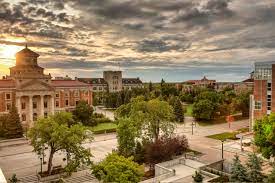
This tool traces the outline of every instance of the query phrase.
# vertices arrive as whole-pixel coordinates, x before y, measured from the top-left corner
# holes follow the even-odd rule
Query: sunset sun
[[[2,47],[0,51],[0,57],[5,58],[14,58],[17,51],[18,52],[21,48],[22,50],[22,47],[13,45],[6,45],[2,46]]]

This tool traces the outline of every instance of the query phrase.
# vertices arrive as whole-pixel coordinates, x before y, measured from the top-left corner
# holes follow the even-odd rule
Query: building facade
[[[97,92],[95,93],[102,92],[106,92],[108,91],[112,93],[113,92],[118,92],[124,90],[130,90],[134,88],[143,88],[143,84],[141,80],[138,78],[123,78],[122,75],[122,71],[104,71],[103,74],[103,78],[78,78],[79,81],[94,85],[93,86],[93,92]]]
[[[250,109],[251,115],[250,113],[251,119],[250,117],[251,127],[255,126],[254,125],[254,120],[259,119],[261,119],[263,116],[268,115],[272,112],[275,112],[275,62],[263,62],[261,63],[255,63],[254,84],[254,89],[253,94],[250,101],[251,102]]]
[[[24,127],[30,127],[40,117],[45,117],[50,114],[53,114],[58,111],[70,111],[77,105],[78,101],[83,100],[87,101],[88,104],[92,104],[92,85],[75,80],[52,80],[51,74],[44,74],[44,68],[40,67],[37,62],[39,55],[31,50],[27,47],[20,51],[16,55],[16,65],[10,68],[10,75],[0,80],[0,113],[7,113],[13,104],[16,106],[21,120]]]

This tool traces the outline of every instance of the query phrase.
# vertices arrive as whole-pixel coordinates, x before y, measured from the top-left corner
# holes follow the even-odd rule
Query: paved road
[[[232,123],[230,130],[227,124],[223,124],[215,125],[204,127],[198,126],[194,127],[194,135],[191,134],[191,119],[187,119],[185,125],[178,125],[176,132],[178,134],[185,134],[188,138],[191,149],[202,152],[204,154],[200,159],[206,163],[209,163],[221,159],[221,151],[215,147],[219,146],[221,142],[217,140],[206,138],[205,136],[224,132],[234,130],[248,126],[248,120],[245,120]],[[9,147],[6,143],[4,147],[0,145],[0,165],[6,177],[10,177],[14,172],[19,176],[24,176],[34,174],[40,170],[40,162],[37,155],[33,152],[31,147],[26,140],[20,140],[17,145],[13,142]],[[83,146],[90,148],[93,155],[94,155],[93,160],[96,162],[101,160],[117,146],[116,133],[96,135],[94,141]],[[54,165],[66,164],[61,160],[65,157],[64,153],[60,152],[55,156],[54,161]],[[225,158],[232,158],[235,153],[225,152]],[[46,165],[42,168],[46,170]]]

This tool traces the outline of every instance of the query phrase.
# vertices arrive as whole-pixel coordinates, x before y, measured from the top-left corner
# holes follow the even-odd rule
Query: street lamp
[[[42,168],[43,165],[42,159],[43,161],[43,159],[40,155],[40,167],[41,177],[42,175],[42,170],[43,166]],[[42,156],[43,156],[43,155],[42,154]]]
[[[192,136],[194,133],[194,129],[193,131],[194,126],[194,122],[192,120],[192,126],[191,124],[192,128]]]
[[[224,158],[224,141],[226,140],[221,140],[222,144],[222,150],[221,148],[222,154],[222,161]]]

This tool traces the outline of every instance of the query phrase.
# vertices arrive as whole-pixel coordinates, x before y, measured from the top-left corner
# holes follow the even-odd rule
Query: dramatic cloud
[[[157,0],[29,0],[0,0],[0,21],[1,25],[0,34],[0,71],[3,75],[8,73],[8,67],[14,65],[14,60],[10,54],[5,54],[5,50],[13,49],[20,50],[27,41],[29,46],[41,55],[40,60],[41,65],[54,75],[63,75],[67,72],[73,76],[89,77],[93,75],[97,76],[104,69],[123,69],[128,76],[139,76],[146,81],[153,80],[159,80],[163,77],[179,81],[198,78],[204,75],[223,80],[242,80],[249,74],[255,61],[263,61],[274,60],[275,54],[275,4],[269,0],[218,0],[175,0],[171,1]]]

